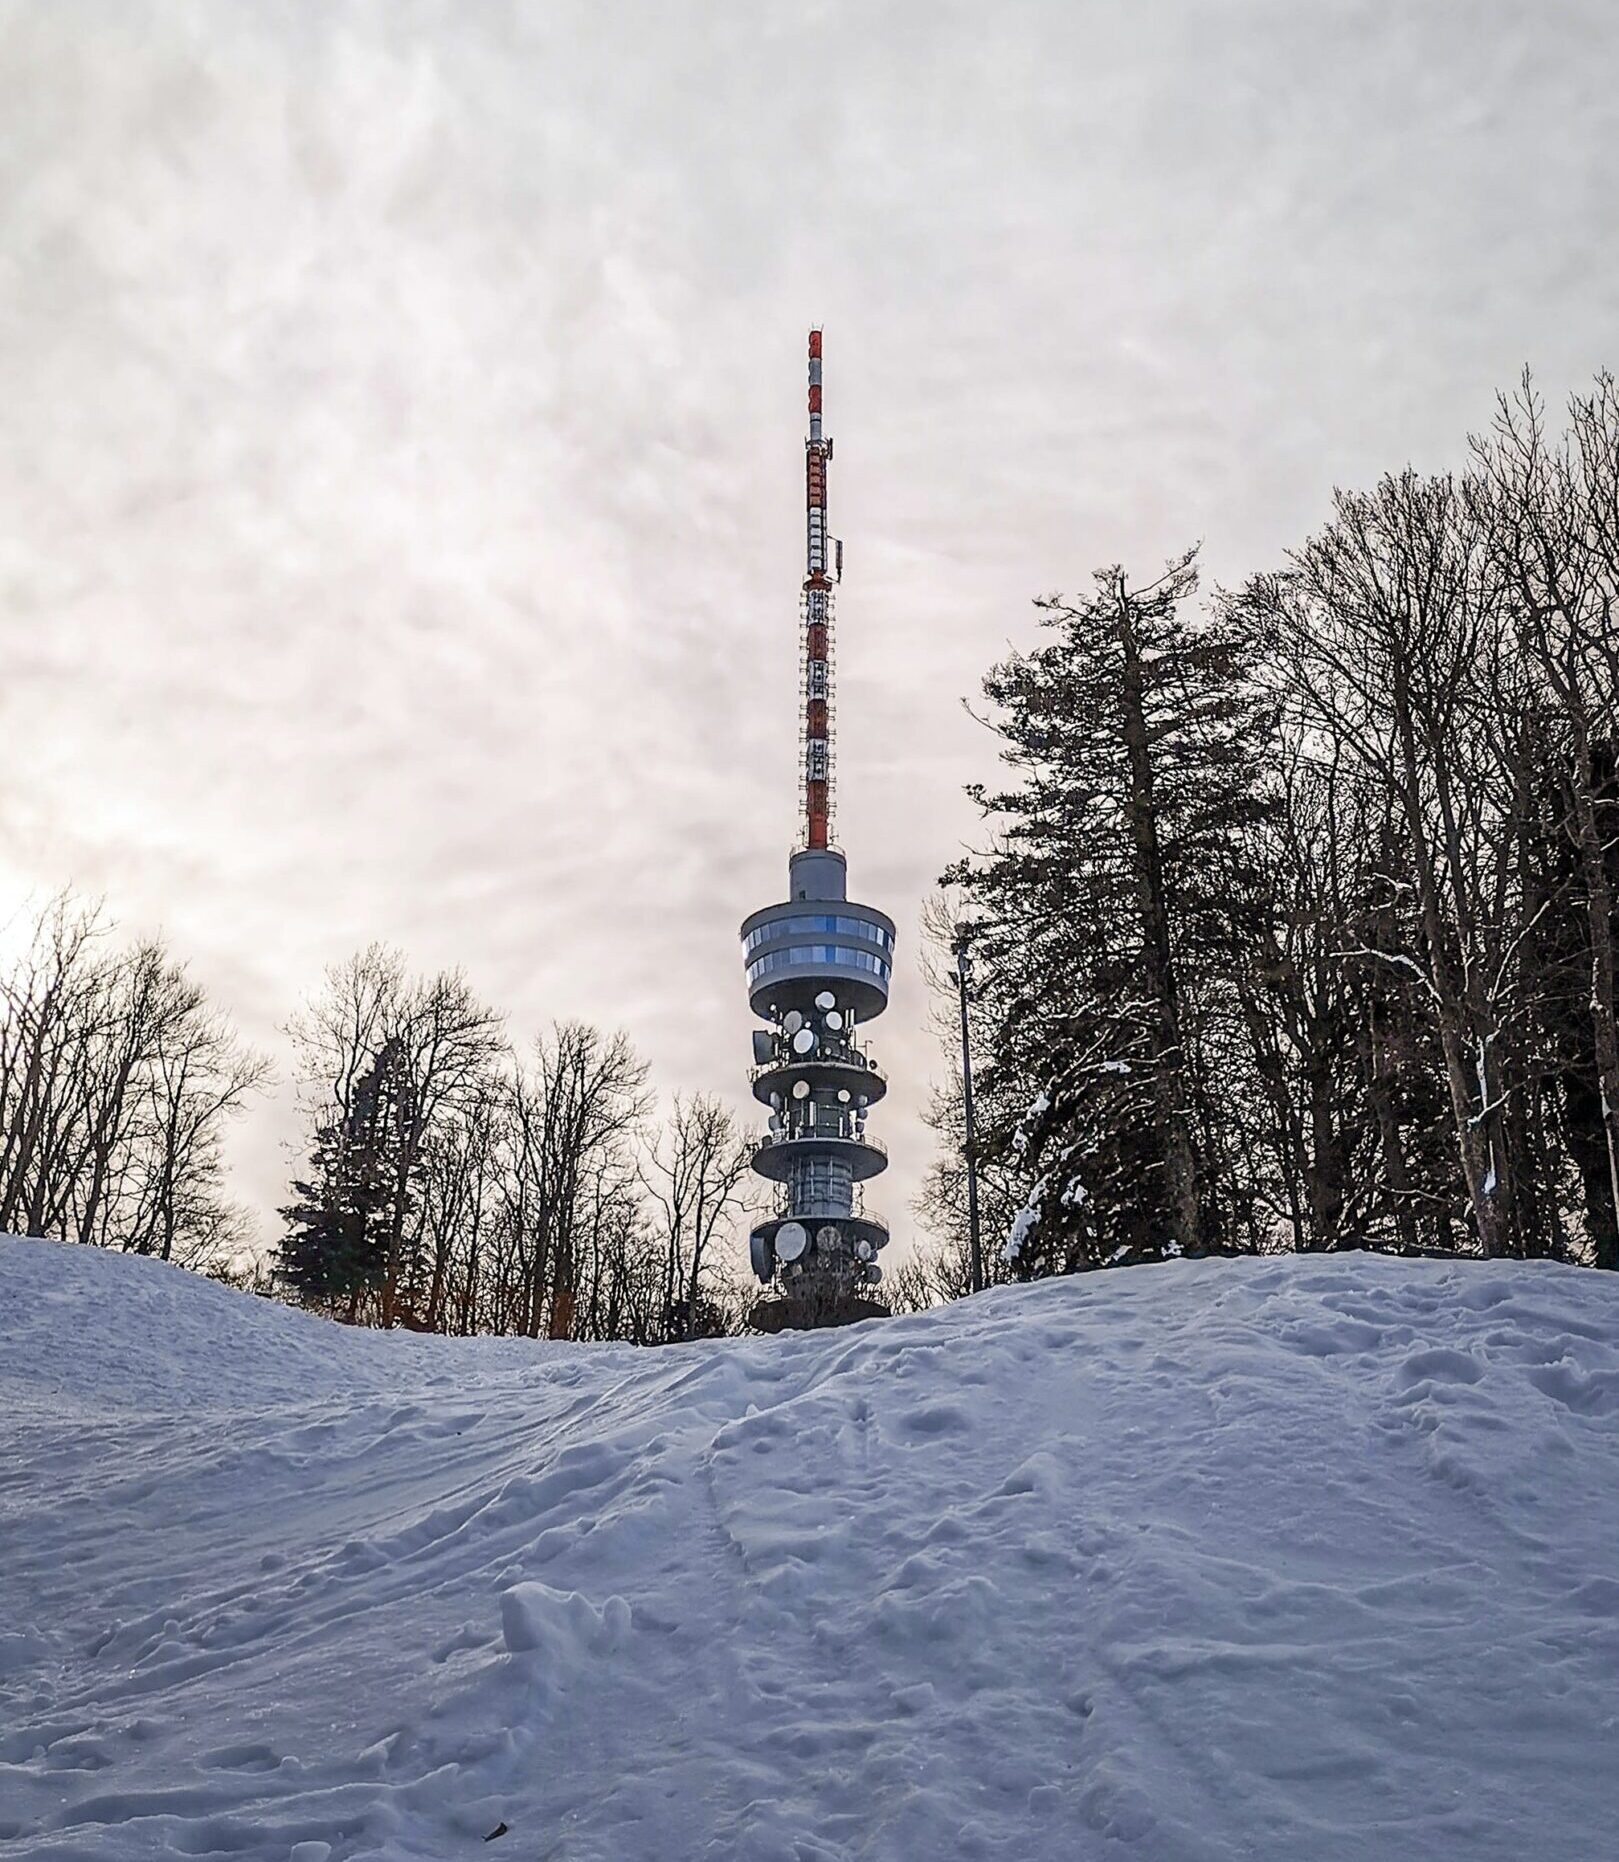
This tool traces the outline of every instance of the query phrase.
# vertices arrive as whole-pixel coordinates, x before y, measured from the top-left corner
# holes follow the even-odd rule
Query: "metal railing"
[[[786,1055],[751,1068],[749,1075],[750,1084],[772,1075],[789,1073],[818,1066],[843,1067],[887,1085],[886,1074],[874,1060],[856,1050],[842,1055],[819,1052],[806,1056]]]
[[[871,1135],[848,1132],[809,1129],[797,1132],[764,1133],[756,1146],[756,1154],[793,1144],[826,1143],[842,1143],[860,1147],[875,1153],[887,1161],[889,1153],[883,1141]]]

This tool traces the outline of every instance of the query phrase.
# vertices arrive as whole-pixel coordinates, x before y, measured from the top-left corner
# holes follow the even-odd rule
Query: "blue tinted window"
[[[873,944],[886,952],[892,952],[894,938],[881,926],[841,914],[829,913],[800,913],[756,927],[744,940],[745,955],[766,942],[806,934],[829,934],[853,937]]]
[[[746,967],[750,985],[765,976],[787,968],[820,965],[835,968],[862,970],[888,981],[891,966],[879,956],[842,945],[796,945],[787,949],[773,952],[756,959]]]

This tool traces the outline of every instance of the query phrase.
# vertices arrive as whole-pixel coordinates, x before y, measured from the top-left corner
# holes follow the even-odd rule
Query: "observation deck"
[[[839,898],[835,901],[789,902],[766,907],[743,921],[742,937],[750,1004],[755,1014],[765,1017],[809,1006],[820,991],[831,987],[863,1022],[881,1013],[887,1007],[895,936],[894,922],[878,910]]]

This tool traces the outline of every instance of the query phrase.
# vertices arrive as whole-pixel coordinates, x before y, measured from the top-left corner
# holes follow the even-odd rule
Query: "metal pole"
[[[985,1284],[978,1200],[976,1140],[968,1011],[968,995],[971,978],[971,963],[965,927],[958,927],[955,944],[961,1032],[965,1141],[964,1151],[967,1179],[971,1292],[983,1292]]]

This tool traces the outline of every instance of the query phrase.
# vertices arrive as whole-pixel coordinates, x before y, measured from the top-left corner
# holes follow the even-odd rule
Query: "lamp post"
[[[957,927],[953,948],[956,961],[955,977],[958,987],[961,1035],[965,1142],[964,1147],[967,1181],[971,1287],[973,1293],[982,1292],[985,1284],[978,1201],[976,1132],[973,1095],[968,1005],[972,971],[968,926],[962,924]]]

